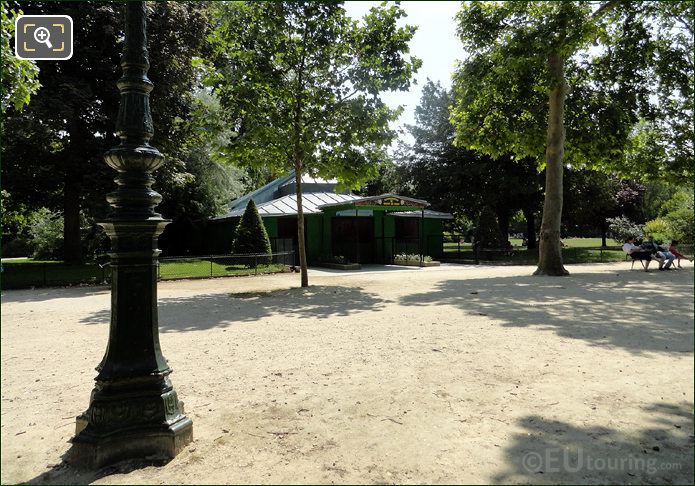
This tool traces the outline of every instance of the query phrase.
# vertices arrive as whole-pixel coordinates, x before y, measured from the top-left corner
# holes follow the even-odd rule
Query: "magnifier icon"
[[[34,32],[34,37],[35,41],[39,43],[43,43],[47,45],[47,47],[52,49],[52,45],[50,41],[50,32],[47,28],[43,27],[38,27]]]

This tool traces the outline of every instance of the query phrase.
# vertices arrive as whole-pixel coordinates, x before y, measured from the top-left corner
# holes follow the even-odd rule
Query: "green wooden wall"
[[[329,256],[331,252],[331,222],[339,208],[327,208],[322,214],[305,216],[307,261],[312,264],[318,262],[322,256]],[[205,232],[207,254],[222,254],[230,252],[238,219],[210,223]],[[384,211],[375,210],[373,214],[376,255],[377,260],[381,261],[391,258],[391,244],[389,238],[395,238],[395,218]],[[424,253],[438,259],[441,255],[441,249],[444,220],[424,218]],[[270,239],[278,238],[278,217],[264,217],[263,221]],[[415,211],[412,217],[417,217]]]

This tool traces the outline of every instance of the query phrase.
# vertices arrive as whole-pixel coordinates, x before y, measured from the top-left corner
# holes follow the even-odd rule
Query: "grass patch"
[[[285,269],[285,265],[279,264],[261,264],[254,267],[250,267],[240,263],[232,263],[224,264],[213,261],[205,260],[193,260],[188,260],[164,261],[160,262],[159,273],[159,278],[162,280],[182,278],[197,278],[229,276],[236,276],[275,273],[281,272]]]

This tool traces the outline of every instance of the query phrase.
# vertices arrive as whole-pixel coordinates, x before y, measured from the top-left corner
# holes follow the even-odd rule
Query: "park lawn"
[[[189,260],[178,260],[174,262],[170,262],[165,260],[160,262],[159,274],[159,278],[163,280],[182,278],[193,278],[214,277],[234,275],[246,275],[276,273],[284,271],[285,265],[279,264],[260,264],[254,268],[243,264],[230,262],[231,263],[223,264],[208,260],[191,259]]]
[[[58,264],[62,263],[61,261],[51,260],[41,260],[35,259],[28,257],[22,258],[2,258],[2,265],[13,264],[39,264],[43,263],[52,264]]]

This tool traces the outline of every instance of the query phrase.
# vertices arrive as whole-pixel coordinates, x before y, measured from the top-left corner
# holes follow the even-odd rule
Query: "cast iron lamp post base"
[[[139,458],[151,461],[166,461],[176,456],[192,439],[192,421],[183,414],[183,407],[167,378],[162,381],[162,388],[154,386],[137,391],[137,396],[133,397],[133,391],[129,385],[128,390],[106,392],[97,388],[93,391],[94,398],[88,410],[77,419],[76,435],[70,453],[70,462],[89,468],[98,468],[124,459]]]
[[[149,94],[154,86],[147,76],[149,64],[146,46],[145,2],[126,3],[125,44],[121,65],[124,73],[117,83],[121,96],[115,131],[122,142],[105,154],[106,163],[117,171],[117,189],[106,197],[114,209],[112,218],[101,224],[111,241],[112,288],[111,293],[111,319],[108,345],[103,359],[97,368],[98,373],[88,409],[77,418],[76,431],[67,459],[74,464],[90,468],[98,468],[120,460],[133,458],[154,461],[171,459],[192,440],[192,421],[184,415],[183,407],[169,379],[170,369],[161,351],[158,332],[157,285],[158,238],[168,222],[153,210],[162,198],[151,187],[154,180],[151,173],[163,163],[163,155],[148,143],[154,132],[149,103]]]

